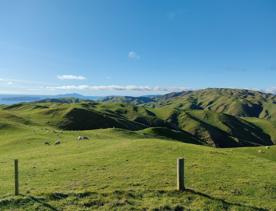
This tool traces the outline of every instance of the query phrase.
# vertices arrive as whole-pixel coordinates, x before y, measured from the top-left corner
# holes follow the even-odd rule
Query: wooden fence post
[[[19,173],[18,164],[18,160],[16,160],[18,159],[14,160],[14,171],[15,175],[14,173],[15,183],[15,195],[19,195]]]
[[[177,161],[177,190],[179,191],[183,191],[185,190],[184,175],[184,158],[178,158]]]

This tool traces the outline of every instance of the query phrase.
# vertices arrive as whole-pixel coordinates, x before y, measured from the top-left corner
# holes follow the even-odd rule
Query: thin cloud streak
[[[276,86],[274,87],[268,88],[264,90],[260,90],[265,92],[268,93],[276,94]]]
[[[52,84],[36,81],[32,81],[20,80],[14,79],[0,78],[0,83],[1,89],[4,89],[3,93],[8,92],[12,89],[14,93],[15,92],[21,93],[22,91],[26,91],[30,92],[35,91],[39,92],[40,91],[44,93],[49,91],[54,92],[62,91],[66,92],[73,91],[87,92],[92,91],[116,91],[121,92],[119,91],[148,92],[167,92],[165,93],[174,92],[185,91],[190,90],[205,89],[203,88],[196,88],[198,89],[183,87],[172,87],[150,86],[128,85],[89,85],[85,84],[81,85],[68,85]],[[267,93],[276,94],[276,86],[270,86],[272,87],[265,88],[259,89],[261,88],[243,88],[245,89]],[[240,87],[236,89],[244,89]],[[234,89],[237,87],[230,87]]]
[[[154,86],[156,87],[144,86],[128,85],[124,86],[118,85],[95,86],[91,85],[66,85],[64,86],[49,86],[45,88],[48,90],[54,91],[61,90],[71,90],[84,91],[131,91],[150,92],[154,91],[157,92],[173,92],[187,90],[186,88],[180,87],[162,87]]]
[[[84,80],[87,78],[85,77],[80,75],[76,76],[78,75],[59,75],[56,77],[60,80]]]

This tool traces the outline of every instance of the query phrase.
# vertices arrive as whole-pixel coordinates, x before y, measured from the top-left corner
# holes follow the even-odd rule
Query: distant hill
[[[224,113],[236,116],[243,117],[254,117],[261,118],[273,121],[276,121],[276,96],[272,94],[263,93],[261,92],[248,90],[230,89],[206,89],[202,90],[193,91],[185,92],[181,92],[166,98],[164,98],[154,103],[151,103],[151,106],[157,108],[186,110],[190,109],[195,110],[208,110],[220,113]]]
[[[155,96],[143,96],[139,97],[125,96],[109,96],[102,99],[101,102],[108,102],[125,103],[129,103],[137,105],[153,102],[154,102],[155,98]]]
[[[66,98],[48,99],[36,102],[18,104],[0,107],[0,116],[2,115],[0,124],[0,128],[23,128],[27,126],[37,125],[57,128],[64,130],[88,130],[106,128],[120,128],[130,130],[145,130],[146,134],[154,136],[160,136],[188,143],[192,143],[212,146],[217,147],[229,147],[271,145],[276,143],[276,112],[275,96],[270,94],[246,90],[220,89],[205,89],[207,90],[190,91],[178,93],[174,93],[162,96],[146,97],[116,97],[108,98],[102,101],[93,101],[76,98]]]
[[[78,98],[71,97],[67,97],[65,98],[47,98],[42,100],[36,101],[34,102],[39,103],[74,103],[87,102],[91,102],[91,100],[87,100]]]
[[[96,96],[85,96],[75,93],[71,93],[73,94],[52,95],[0,95],[0,104],[4,104],[9,105],[18,103],[29,102],[33,102],[47,100],[48,100],[49,103],[51,100],[71,98],[82,100],[99,100],[103,98],[104,97]]]

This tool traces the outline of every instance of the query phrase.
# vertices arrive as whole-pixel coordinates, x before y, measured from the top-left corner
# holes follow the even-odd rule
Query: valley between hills
[[[194,91],[187,91],[159,96],[139,97],[108,97],[98,101],[72,98],[47,99],[34,102],[0,106],[0,167],[5,170],[0,172],[0,210],[7,210],[119,210],[183,210],[187,209],[234,210],[276,210],[276,146],[276,95],[249,90],[227,89],[205,89]],[[185,157],[185,179],[187,191],[182,193],[175,191],[176,174],[175,163],[178,157]],[[20,165],[21,196],[13,197],[13,159],[19,159]],[[87,137],[87,140],[78,140],[78,136]]]

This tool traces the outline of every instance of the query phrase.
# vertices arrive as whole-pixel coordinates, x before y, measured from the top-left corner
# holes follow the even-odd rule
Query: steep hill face
[[[167,121],[173,124],[182,130],[187,131],[193,135],[199,140],[205,144],[217,147],[230,147],[247,146],[268,145],[272,145],[273,143],[269,135],[267,134],[261,129],[255,125],[248,122],[240,118],[225,114],[220,114],[215,112],[209,111],[176,111],[168,117]]]
[[[161,107],[169,109],[194,110],[208,110],[213,111],[219,113],[224,113],[229,114],[234,116],[245,117],[254,117],[266,119],[272,121],[276,121],[276,95],[268,94],[260,92],[247,90],[229,89],[205,89],[203,90],[184,92],[180,93],[176,96],[170,97],[164,100],[161,100],[155,103],[149,104],[149,106],[154,107],[160,108]]]
[[[117,115],[115,115],[104,113],[94,110],[89,110],[82,108],[73,108],[69,110],[57,124],[58,127],[65,130],[88,130],[92,129],[109,128],[122,128],[132,130],[137,130],[145,128],[145,126],[144,125],[137,122],[131,121],[125,118],[123,118]]]
[[[97,105],[97,109],[104,112],[107,111],[114,114],[122,116],[132,121],[140,123],[149,127],[156,127],[165,126],[163,127],[170,126],[165,121],[158,117],[155,113],[144,107],[131,104],[121,103],[105,103]]]
[[[138,105],[147,103],[154,102],[154,98],[152,97],[140,97],[124,96],[108,96],[110,97],[105,97],[105,98],[101,100],[101,102],[116,103],[132,103],[130,104]]]

